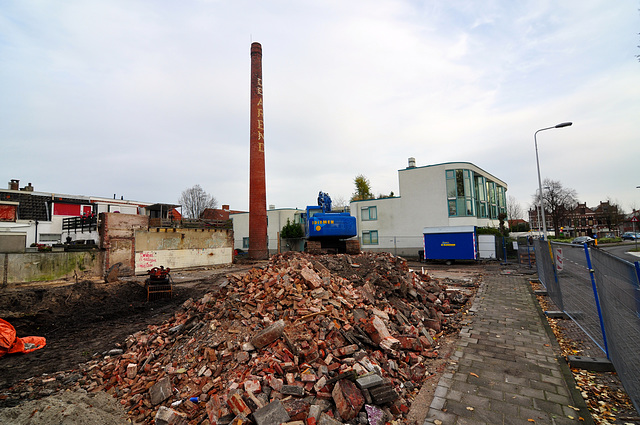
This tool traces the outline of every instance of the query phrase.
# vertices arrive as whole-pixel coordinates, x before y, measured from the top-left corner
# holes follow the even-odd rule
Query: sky
[[[314,205],[319,191],[328,192],[335,201],[348,201],[355,189],[354,177],[365,175],[375,195],[399,194],[398,173],[412,156],[420,166],[450,162],[470,162],[509,184],[507,195],[527,210],[538,187],[534,132],[570,120],[574,125],[537,133],[541,175],[576,191],[579,200],[593,206],[612,199],[626,211],[640,207],[640,61],[640,0],[497,0],[491,1],[343,0],[255,0],[116,0],[0,1],[0,179],[19,179],[21,187],[31,182],[37,191],[176,204],[183,190],[198,184],[219,202],[237,210],[249,210],[250,43],[262,44],[267,204],[283,209]]]

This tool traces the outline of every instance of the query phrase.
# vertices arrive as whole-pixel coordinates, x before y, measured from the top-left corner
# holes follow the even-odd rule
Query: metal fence
[[[580,326],[613,364],[636,409],[640,413],[640,262],[631,263],[599,249],[593,249],[586,246],[558,243],[538,240],[534,243],[536,252],[538,276],[556,305]]]
[[[536,252],[536,264],[539,278],[541,282],[546,288],[549,295],[560,310],[564,310],[564,304],[558,279],[556,273],[556,269],[554,265],[553,254],[551,245],[540,240],[536,240],[534,243]]]
[[[527,265],[531,268],[536,265],[535,254],[534,239],[526,237],[517,237],[517,251],[518,263],[522,264]]]
[[[636,408],[640,413],[640,296],[639,277],[640,262],[633,264],[600,250],[593,249],[591,253],[592,263],[598,285],[598,290],[609,356],[623,382],[625,388],[632,398]]]

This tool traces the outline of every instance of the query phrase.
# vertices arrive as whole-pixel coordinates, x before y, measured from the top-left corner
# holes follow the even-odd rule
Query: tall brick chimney
[[[267,213],[266,202],[266,191],[264,129],[262,70],[262,51],[260,43],[254,42],[251,46],[251,90],[250,129],[250,162],[249,213],[249,257],[256,260],[268,259]]]

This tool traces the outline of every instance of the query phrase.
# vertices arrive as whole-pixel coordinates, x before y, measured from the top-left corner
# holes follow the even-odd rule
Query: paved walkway
[[[448,369],[440,379],[424,425],[503,424],[593,424],[592,420],[580,395],[576,390],[570,370],[559,354],[559,348],[539,308],[526,276],[505,275],[496,270],[486,274],[471,308],[468,323],[461,331],[460,338]]]

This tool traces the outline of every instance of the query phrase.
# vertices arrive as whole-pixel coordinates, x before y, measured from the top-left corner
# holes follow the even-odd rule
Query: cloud
[[[566,3],[493,1],[444,3],[391,0],[377,2],[243,1],[231,2],[208,1],[166,2],[69,2],[56,6],[25,1],[6,6],[0,19],[0,30],[6,35],[0,45],[0,78],[3,152],[0,163],[7,179],[31,180],[38,190],[110,196],[115,192],[140,201],[176,202],[182,190],[197,184],[233,209],[248,209],[249,75],[251,40],[262,43],[268,203],[285,208],[313,203],[319,189],[349,199],[356,174],[367,175],[375,193],[397,192],[397,173],[412,155],[420,165],[451,161],[470,161],[509,183],[509,193],[525,204],[536,188],[533,131],[566,120],[575,121],[572,127],[540,134],[541,166],[546,175],[576,189],[590,205],[610,195],[625,203],[634,198],[634,175],[633,153],[638,132],[637,8],[629,2],[571,1]]]

